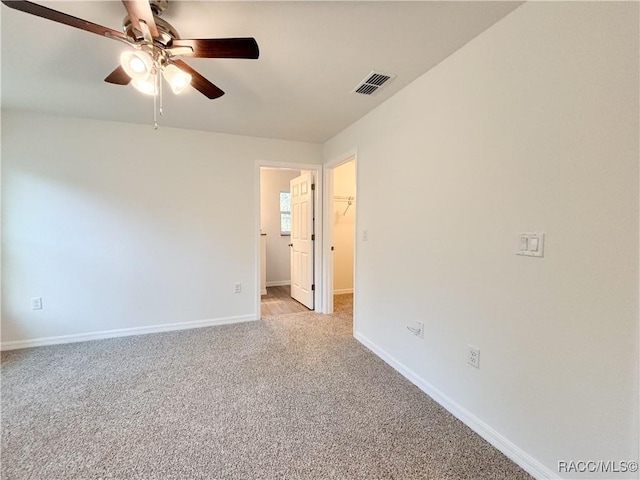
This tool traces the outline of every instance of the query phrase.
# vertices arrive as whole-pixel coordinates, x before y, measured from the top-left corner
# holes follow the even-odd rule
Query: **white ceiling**
[[[322,143],[332,137],[458,49],[522,3],[506,1],[488,2],[425,1],[287,2],[197,2],[172,0],[162,18],[173,24],[183,38],[256,37],[260,50],[259,60],[217,59],[185,59],[189,64],[227,93],[221,98],[211,101],[192,88],[178,97],[164,89],[165,116],[158,121],[163,126]],[[126,46],[116,41],[1,6],[1,41],[2,107],[95,119],[152,124],[153,100],[132,88],[108,84],[102,81],[118,64],[119,54]],[[37,3],[120,31],[125,12],[120,1],[43,1]],[[371,97],[349,92],[373,70],[396,75],[395,79]]]

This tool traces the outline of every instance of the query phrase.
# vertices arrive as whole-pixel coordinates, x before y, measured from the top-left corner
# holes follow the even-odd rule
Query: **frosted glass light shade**
[[[134,80],[144,81],[150,76],[153,65],[153,60],[150,54],[144,51],[132,50],[127,50],[121,54],[120,59],[121,65],[127,74]]]
[[[156,84],[156,79],[155,75],[150,75],[144,80],[132,79],[131,84],[139,91],[145,94],[150,95],[158,95],[158,90]]]
[[[166,79],[174,93],[177,94],[181,93],[186,88],[190,85],[192,79],[191,75],[183,71],[174,65],[170,64],[163,67],[163,74],[165,79]]]

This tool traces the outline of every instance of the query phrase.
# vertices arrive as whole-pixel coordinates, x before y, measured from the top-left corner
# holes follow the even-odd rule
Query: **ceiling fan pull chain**
[[[157,116],[157,95],[153,94],[153,101],[154,103],[153,107],[154,111],[153,114],[154,120],[153,125],[153,129],[156,130],[158,129]],[[154,77],[154,87],[157,88],[157,73]]]
[[[158,68],[158,72],[156,76],[159,86],[160,105],[159,108],[160,116],[163,116],[163,84],[161,76],[159,69]]]

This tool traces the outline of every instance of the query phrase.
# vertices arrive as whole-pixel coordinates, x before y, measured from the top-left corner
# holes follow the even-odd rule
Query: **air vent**
[[[351,91],[353,93],[357,93],[365,95],[371,95],[384,85],[386,82],[392,78],[392,76],[382,73],[373,71]]]

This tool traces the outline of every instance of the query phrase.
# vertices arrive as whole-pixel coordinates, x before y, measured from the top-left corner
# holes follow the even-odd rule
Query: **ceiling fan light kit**
[[[144,49],[136,50],[129,50],[122,52],[120,59],[120,63],[124,71],[131,79],[132,86],[144,94],[153,95],[157,95],[159,89],[155,88],[156,81],[154,77],[160,72],[175,94],[181,94],[191,83],[192,77],[189,73],[185,72],[170,62],[168,58],[160,52],[148,51]]]
[[[154,128],[157,128],[156,115],[157,97],[160,97],[160,114],[162,115],[162,76],[167,81],[173,93],[180,94],[190,85],[211,100],[224,95],[222,90],[201,75],[185,62],[175,57],[257,59],[259,55],[258,45],[254,38],[190,39],[181,39],[175,28],[158,16],[167,8],[168,0],[121,0],[128,14],[124,19],[122,29],[124,33],[24,0],[1,0],[7,7],[123,42],[133,48],[120,54],[120,66],[105,78],[106,82],[118,85],[126,85],[130,84],[140,92],[154,97]]]

